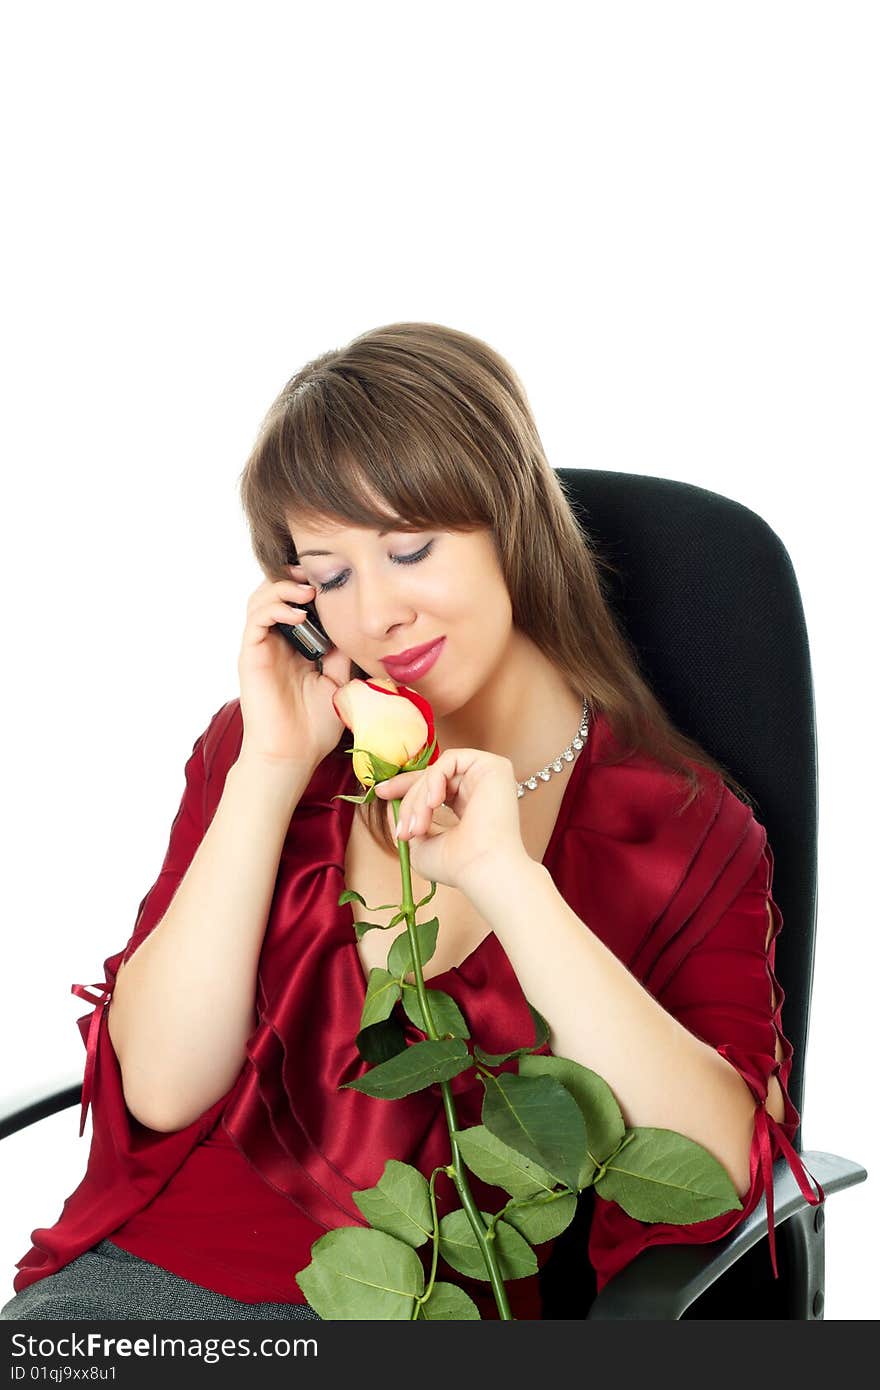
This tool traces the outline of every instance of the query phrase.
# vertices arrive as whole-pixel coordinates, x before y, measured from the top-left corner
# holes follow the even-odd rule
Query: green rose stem
[[[441,1081],[440,1085],[450,1138],[452,1153],[452,1178],[484,1258],[501,1320],[513,1320],[496,1253],[494,1227],[488,1233],[471,1191],[456,1139],[458,1127],[454,1103],[449,1082]],[[399,839],[398,844],[403,892],[402,909],[405,915],[414,968],[415,984],[428,1037],[433,1040],[440,1039],[430,1009],[421,964],[415,927],[415,905],[412,888],[409,845],[408,841]],[[391,799],[395,823],[400,819],[400,799]]]

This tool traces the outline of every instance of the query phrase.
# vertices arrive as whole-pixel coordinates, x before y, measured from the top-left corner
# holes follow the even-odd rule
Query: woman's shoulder
[[[588,744],[589,776],[584,778],[585,799],[599,812],[619,805],[633,812],[637,809],[662,821],[672,814],[688,814],[690,819],[714,818],[728,798],[736,799],[718,772],[705,764],[689,761],[688,765],[695,779],[691,782],[682,769],[662,761],[646,747],[628,747],[603,710],[596,710]]]
[[[240,700],[236,698],[228,701],[214,714],[199,738],[202,748],[202,758],[204,782],[203,799],[203,821],[206,826],[210,824],[219,803],[229,770],[237,759],[241,749],[243,729]]]
[[[580,853],[593,849],[606,859],[615,853],[628,856],[628,862],[641,861],[648,876],[663,862],[665,874],[679,881],[698,864],[719,866],[732,856],[757,854],[767,834],[751,807],[740,799],[716,770],[701,763],[690,763],[696,778],[695,784],[642,748],[629,754],[604,718],[598,718],[589,748],[588,764],[580,778],[567,823],[568,830],[577,838]]]
[[[222,771],[224,776],[238,756],[241,748],[243,727],[240,699],[236,697],[227,701],[212,717],[202,736],[205,767],[209,778],[214,771]]]

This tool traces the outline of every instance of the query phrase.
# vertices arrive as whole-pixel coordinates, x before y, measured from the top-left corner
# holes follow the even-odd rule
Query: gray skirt
[[[184,1320],[274,1320],[281,1321],[321,1319],[310,1305],[269,1302],[251,1303],[238,1300],[193,1283],[104,1239],[57,1271],[36,1281],[0,1308],[0,1320]]]

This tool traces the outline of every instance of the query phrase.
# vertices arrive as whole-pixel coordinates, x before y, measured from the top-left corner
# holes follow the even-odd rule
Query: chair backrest
[[[602,572],[609,603],[638,657],[641,671],[677,728],[703,745],[749,792],[774,854],[773,896],[785,919],[777,943],[776,974],[784,995],[782,1026],[794,1049],[790,1086],[791,1099],[801,1114],[814,960],[817,894],[817,759],[814,700],[808,640],[800,593],[790,558],[780,538],[760,516],[736,501],[697,486],[663,478],[593,470],[560,469],[556,471],[583,530],[596,550],[620,571],[619,576]],[[799,1128],[794,1147],[801,1149]]]

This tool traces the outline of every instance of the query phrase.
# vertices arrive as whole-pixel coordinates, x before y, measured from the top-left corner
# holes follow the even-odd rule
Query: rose
[[[358,781],[368,789],[377,781],[376,764],[383,766],[382,780],[389,775],[388,767],[396,771],[415,762],[434,740],[433,714],[430,704],[414,691],[389,679],[353,679],[335,692],[331,700],[338,716],[354,733],[353,769]],[[436,759],[436,748],[428,761]]]
[[[538,1272],[532,1247],[559,1236],[575,1216],[578,1194],[590,1185],[637,1220],[684,1224],[742,1207],[726,1170],[708,1151],[685,1136],[666,1129],[626,1127],[616,1098],[601,1076],[571,1059],[537,1053],[550,1036],[547,1022],[533,1009],[535,1041],[497,1056],[465,1044],[471,1033],[454,1000],[442,991],[426,987],[421,967],[435,952],[439,921],[416,922],[416,910],[432,898],[438,879],[427,868],[445,870],[444,882],[467,881],[469,832],[479,838],[483,812],[490,811],[489,827],[498,856],[498,821],[491,820],[491,806],[499,810],[505,852],[525,852],[509,816],[516,789],[510,760],[476,750],[449,750],[437,755],[432,710],[417,693],[388,681],[351,681],[333,696],[338,715],[355,732],[354,767],[366,796],[342,798],[366,803],[383,787],[395,819],[401,807],[393,792],[404,788],[417,823],[413,838],[413,861],[432,886],[424,900],[413,902],[407,828],[398,837],[403,896],[400,913],[386,925],[359,921],[356,934],[406,921],[406,930],[392,944],[385,969],[371,969],[357,1043],[363,1059],[377,1064],[347,1086],[382,1100],[399,1099],[439,1083],[450,1137],[451,1161],[426,1176],[412,1165],[389,1159],[376,1186],[352,1195],[370,1226],[332,1229],[312,1245],[312,1262],[295,1277],[321,1318],[478,1320],[478,1308],[459,1286],[435,1279],[439,1256],[464,1276],[489,1279],[501,1319],[511,1320],[505,1282]],[[485,1089],[481,1124],[460,1131],[449,1081],[474,1066]],[[465,1169],[510,1195],[496,1213],[481,1212],[474,1201]],[[463,1205],[438,1221],[434,1183],[443,1174],[452,1180]],[[425,837],[444,792],[463,814],[456,830],[441,826]],[[393,1012],[399,1002],[426,1039],[409,1045]],[[430,1239],[433,1257],[428,1278],[415,1250]],[[370,910],[356,890],[346,889],[338,905],[356,899]],[[495,1070],[518,1058],[519,1073]],[[507,859],[496,857],[491,872],[503,872]],[[479,860],[482,872],[490,866],[485,854]]]
[[[340,719],[354,732],[353,767],[359,781],[372,795],[389,800],[389,819],[398,841],[408,841],[412,867],[422,878],[467,892],[467,884],[489,865],[496,873],[502,863],[528,856],[521,834],[514,768],[509,759],[475,749],[454,749],[439,753],[434,744],[434,723],[431,705],[415,692],[390,680],[351,680],[334,695],[333,704]]]

